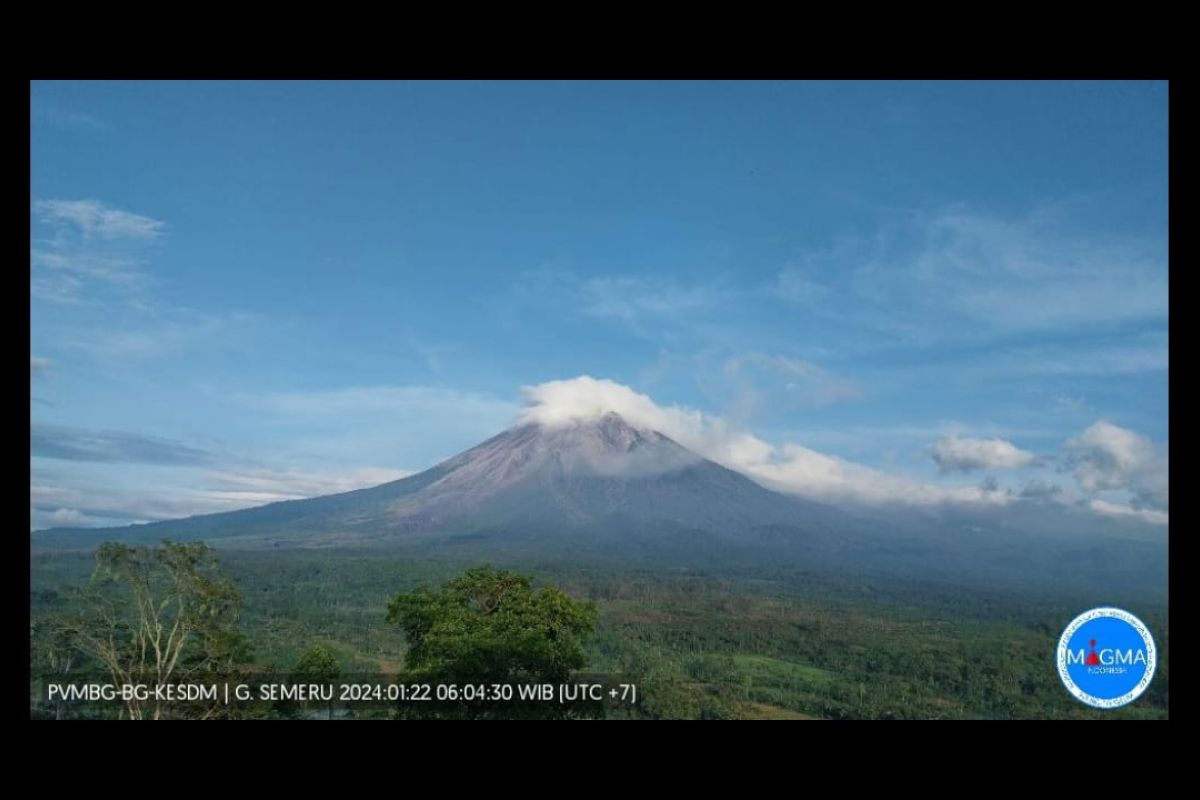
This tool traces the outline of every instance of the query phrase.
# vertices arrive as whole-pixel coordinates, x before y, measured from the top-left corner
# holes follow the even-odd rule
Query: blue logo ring
[[[1111,607],[1097,607],[1079,615],[1067,625],[1060,638],[1057,650],[1057,665],[1059,676],[1067,690],[1078,700],[1092,707],[1110,709],[1123,706],[1134,701],[1146,690],[1153,678],[1156,666],[1156,647],[1148,627],[1136,616],[1122,609]]]

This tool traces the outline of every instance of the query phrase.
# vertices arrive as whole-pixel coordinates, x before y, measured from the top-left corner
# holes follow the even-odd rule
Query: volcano
[[[612,413],[558,424],[522,423],[419,474],[366,489],[184,519],[102,529],[50,529],[32,533],[33,549],[88,549],[107,539],[143,544],[171,540],[206,540],[227,548],[338,548],[495,558],[601,559],[609,562],[666,561],[674,565],[721,566],[737,563],[795,568],[832,567],[857,573],[877,571],[958,581],[970,577],[993,586],[1037,581],[1057,588],[1101,582],[1110,587],[1166,586],[1166,540],[1132,537],[1116,522],[1055,504],[1015,504],[1000,515],[950,509],[922,514],[899,508],[836,507],[773,491],[684,447],[658,431],[636,426]]]
[[[516,426],[419,474],[370,488],[308,499],[278,502],[255,508],[103,530],[103,537],[155,541],[162,538],[264,540],[276,545],[400,544],[457,537],[517,540],[550,537],[616,539],[687,531],[733,542],[783,528],[829,531],[834,526],[846,531],[862,525],[849,515],[830,507],[774,492],[737,473],[702,457],[657,431],[635,427],[612,411],[598,418],[551,426],[533,423]],[[55,529],[35,535],[45,541],[86,532]]]

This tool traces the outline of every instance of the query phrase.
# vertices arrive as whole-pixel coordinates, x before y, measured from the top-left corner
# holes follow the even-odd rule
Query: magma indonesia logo
[[[1121,609],[1101,606],[1077,616],[1064,630],[1059,642],[1057,654],[1058,673],[1069,692],[1084,704],[1099,708],[1116,708],[1130,703],[1142,694],[1153,679],[1156,663],[1156,652],[1153,639],[1146,625],[1135,616]]]

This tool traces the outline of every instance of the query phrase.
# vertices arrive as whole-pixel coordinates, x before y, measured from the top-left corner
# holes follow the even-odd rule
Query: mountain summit
[[[596,536],[609,540],[650,531],[702,531],[724,539],[738,539],[763,526],[804,526],[838,514],[832,509],[768,490],[746,477],[699,456],[661,433],[636,427],[612,412],[594,418],[553,424],[529,423],[518,425],[419,474],[368,489],[184,519],[104,530],[107,537],[129,533],[138,539],[179,538],[258,539],[278,545],[388,544],[450,537],[501,538]],[[53,530],[37,533],[46,542],[67,531]]]
[[[421,473],[367,489],[235,511],[118,528],[45,530],[33,533],[33,548],[91,548],[101,541],[218,540],[226,547],[357,547],[502,558],[517,553],[541,558],[658,559],[681,565],[751,563],[807,568],[822,565],[960,580],[970,576],[996,586],[1038,580],[1061,589],[1067,585],[1165,586],[1166,543],[1108,535],[1090,514],[1047,506],[1040,521],[1013,513],[991,522],[963,511],[920,516],[894,509],[848,511],[772,491],[691,451],[661,433],[631,425],[619,415],[610,413],[582,419],[522,423]]]

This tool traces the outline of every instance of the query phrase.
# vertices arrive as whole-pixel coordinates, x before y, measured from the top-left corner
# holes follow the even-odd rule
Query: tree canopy
[[[457,685],[561,683],[585,665],[584,644],[592,634],[597,612],[592,602],[574,600],[552,585],[535,589],[529,577],[485,566],[471,569],[435,589],[423,586],[409,593],[398,593],[388,604],[387,621],[401,625],[408,643],[406,680]],[[540,711],[526,708],[523,713],[514,705],[492,707],[474,702],[458,709],[465,716],[554,714],[548,706]]]
[[[100,663],[116,684],[161,684],[222,674],[249,657],[249,643],[237,628],[242,598],[232,580],[222,574],[211,548],[202,543],[175,543],[165,539],[159,547],[132,547],[116,542],[106,542],[97,549],[95,570],[90,585],[77,593],[74,611],[60,619],[61,629],[78,650]],[[165,711],[160,701],[130,699],[126,704],[129,718],[159,718]]]

